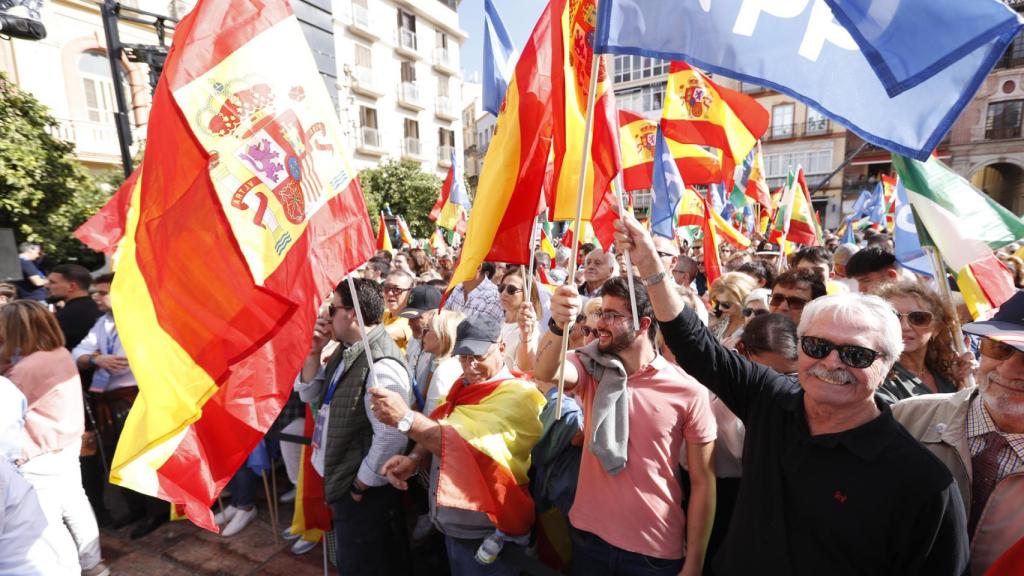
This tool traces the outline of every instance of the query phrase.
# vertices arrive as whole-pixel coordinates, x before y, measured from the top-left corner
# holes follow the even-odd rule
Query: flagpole
[[[930,256],[935,274],[935,279],[942,297],[945,302],[951,317],[954,346],[958,355],[962,355],[967,351],[957,309],[952,300],[952,293],[949,287],[944,265],[937,247],[933,246],[922,246],[923,250]],[[967,385],[973,388],[976,384],[973,374],[967,374]]]
[[[592,124],[596,100],[597,80],[601,58],[596,53],[592,53],[592,61],[587,99],[587,109],[585,122],[582,158],[578,188],[575,221],[575,230],[578,235],[582,230],[582,219],[583,205],[592,137]],[[571,330],[576,318],[570,318],[563,331],[560,357],[564,368],[559,373],[555,414],[560,416],[564,392],[565,378],[564,365],[566,358]],[[568,268],[567,282],[574,281],[579,249],[579,243],[578,238],[572,249],[571,258]],[[598,31],[595,27],[595,38]]]
[[[525,275],[525,301],[531,302],[534,276],[534,270],[536,249],[537,239],[536,241],[539,216],[535,216],[531,230],[530,241],[530,254],[528,271]]]
[[[376,388],[378,384],[375,372],[373,368],[374,361],[370,349],[369,342],[354,281],[352,273],[347,274],[347,282],[349,287],[353,305],[360,331],[361,340],[364,347],[364,351],[369,369],[370,383],[370,388]]]
[[[625,266],[627,270],[627,279],[630,296],[630,302],[633,321],[634,331],[640,331],[639,319],[635,297],[634,278],[632,271],[631,257],[629,249],[625,249],[623,253]],[[627,206],[625,201],[623,177],[621,168],[615,177],[615,185],[617,202],[621,210],[625,210]],[[621,152],[619,146],[614,146],[618,164],[621,167]],[[609,90],[614,90],[614,87],[610,87]]]

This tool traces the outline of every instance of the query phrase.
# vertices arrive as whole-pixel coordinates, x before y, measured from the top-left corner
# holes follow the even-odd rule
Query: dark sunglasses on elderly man
[[[804,336],[800,338],[801,348],[805,354],[814,359],[822,359],[827,357],[833,350],[837,350],[840,361],[851,368],[864,369],[872,365],[881,353],[864,347],[853,345],[839,345],[825,339],[811,336]]]
[[[985,356],[994,360],[1003,361],[1008,359],[1016,352],[1024,354],[1014,347],[990,338],[981,338],[979,350],[981,355]]]

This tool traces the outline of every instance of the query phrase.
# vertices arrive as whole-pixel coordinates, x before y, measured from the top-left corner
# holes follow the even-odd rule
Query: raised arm
[[[560,370],[565,370],[565,390],[573,389],[578,381],[578,374],[574,365],[566,361],[561,352],[563,336],[559,336],[550,330],[545,332],[539,343],[534,370],[535,377],[540,380],[553,381],[557,382]],[[581,308],[581,300],[575,286],[568,285],[557,288],[550,302],[552,320],[558,329],[563,332],[569,329],[569,321],[577,317]]]

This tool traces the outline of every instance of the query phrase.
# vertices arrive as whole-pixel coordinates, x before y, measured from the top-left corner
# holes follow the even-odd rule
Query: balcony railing
[[[806,136],[814,136],[832,133],[830,119],[825,118],[821,118],[804,123],[771,126],[762,139],[769,141],[780,140]]]
[[[1020,122],[1015,126],[999,126],[985,129],[985,140],[996,140],[1020,138],[1022,133]]]
[[[354,4],[352,4],[352,24],[364,29],[371,29],[371,24],[369,15],[369,11],[367,7]]]
[[[417,37],[415,31],[404,28],[399,28],[398,33],[399,47],[411,52],[417,52]]]
[[[1016,54],[1012,54],[1008,50],[997,62],[995,65],[996,69],[1014,68],[1024,66],[1024,55]]]
[[[437,47],[434,51],[433,63],[435,67],[445,70],[453,70],[454,68],[450,52],[447,48],[441,47]]]
[[[418,158],[421,156],[421,143],[418,138],[406,137],[403,143],[403,153],[405,157]]]
[[[453,146],[449,145],[440,145],[437,152],[439,164],[446,167],[451,165],[451,161],[453,149]]]
[[[438,116],[449,118],[457,118],[449,97],[447,96],[438,96],[436,100],[436,106],[435,110]]]
[[[377,128],[373,127],[361,127],[361,145],[366,148],[375,149],[379,149],[380,147],[379,133]]]
[[[785,125],[772,125],[766,133],[764,137],[765,140],[777,140],[795,137],[795,126],[792,124],[787,124]]]
[[[108,122],[96,122],[81,120],[60,119],[58,124],[50,132],[52,137],[75,144],[77,156],[102,156],[119,157],[119,143],[116,128],[112,120]]]
[[[418,87],[414,82],[402,82],[399,86],[399,103],[408,106],[412,106],[421,109],[420,99]]]
[[[358,66],[352,69],[353,85],[353,89],[366,93],[379,94],[379,90],[376,88],[373,71],[369,68]]]

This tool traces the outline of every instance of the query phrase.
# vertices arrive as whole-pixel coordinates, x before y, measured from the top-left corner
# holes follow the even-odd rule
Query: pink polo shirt
[[[84,430],[84,410],[81,383],[76,365],[67,349],[62,347],[49,351],[38,351],[23,358],[8,369],[6,375],[26,397],[28,405],[25,421],[26,442],[23,446],[22,460],[27,461],[42,454],[64,449],[81,438]]]
[[[627,465],[615,476],[607,474],[589,448],[593,434],[591,413],[597,382],[583,369],[575,352],[567,357],[576,367],[581,377],[573,392],[580,402],[585,415],[585,440],[575,501],[570,513],[571,524],[578,529],[593,533],[612,545],[628,551],[664,559],[678,559],[684,557],[685,517],[679,480],[678,456],[684,440],[697,444],[716,440],[716,426],[707,389],[682,370],[659,355],[650,365],[628,379],[629,407],[629,432]]]

